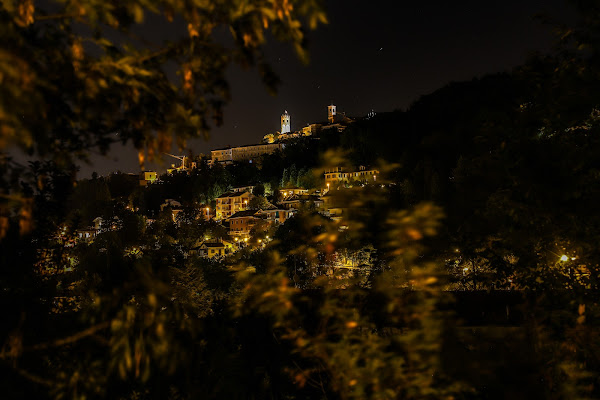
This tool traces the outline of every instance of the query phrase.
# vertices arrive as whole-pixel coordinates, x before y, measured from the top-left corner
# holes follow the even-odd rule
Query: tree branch
[[[43,350],[54,347],[58,347],[73,343],[89,336],[93,335],[97,332],[104,329],[109,328],[111,321],[105,321],[105,322],[98,324],[87,329],[70,336],[61,339],[57,339],[53,341],[42,343],[27,347],[24,347],[23,351],[34,351]]]
[[[32,374],[25,370],[17,367],[13,367],[14,370],[20,375],[29,380],[33,382],[44,386],[49,387],[53,386],[54,383],[51,381]]]

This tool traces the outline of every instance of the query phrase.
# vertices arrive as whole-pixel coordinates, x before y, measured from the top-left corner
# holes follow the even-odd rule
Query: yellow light
[[[248,238],[245,238],[244,241],[247,242],[248,240]]]
[[[261,243],[262,241],[262,239],[259,239],[258,242]]]
[[[569,257],[567,255],[563,255],[559,258],[561,259],[559,260],[564,262],[569,260]]]

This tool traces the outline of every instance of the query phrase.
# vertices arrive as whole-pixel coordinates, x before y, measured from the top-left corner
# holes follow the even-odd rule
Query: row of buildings
[[[266,154],[270,154],[283,149],[284,144],[280,143],[262,143],[260,144],[232,147],[228,147],[214,150],[211,151],[211,160],[209,161],[209,165],[213,165],[217,163],[228,164],[235,162],[247,161],[251,163]]]
[[[368,183],[377,181],[378,170],[361,166],[356,170],[349,170],[343,167],[338,167],[325,171],[324,175],[326,188],[321,191],[315,192],[326,194],[332,189],[341,185],[355,182],[360,183]],[[228,219],[238,212],[247,210],[249,204],[253,197],[252,190],[252,186],[235,189],[216,198],[216,203],[215,218],[218,220]],[[304,202],[310,201],[318,207],[323,203],[319,196],[308,194],[309,190],[295,187],[296,188],[286,188],[278,190],[282,199],[280,202],[282,209],[291,209]]]
[[[217,197],[214,210],[208,205],[200,205],[201,213],[198,218],[206,220],[212,219],[225,226],[230,240],[200,240],[193,248],[185,250],[187,254],[197,254],[212,258],[232,253],[247,245],[249,239],[252,246],[262,245],[256,242],[256,234],[264,238],[265,232],[273,227],[284,223],[303,207],[309,207],[334,220],[341,220],[346,208],[335,196],[336,188],[343,185],[358,183],[371,183],[377,180],[378,170],[360,167],[356,170],[351,170],[341,167],[337,167],[325,172],[325,180],[327,187],[320,190],[314,190],[310,194],[308,189],[295,187],[280,189],[273,204],[267,202],[263,199],[260,208],[251,203],[254,197],[252,193],[253,187],[249,186],[234,189]],[[75,232],[75,239],[64,245],[73,246],[77,240],[88,242],[95,239],[97,235],[107,231],[121,229],[122,223],[117,217],[106,221],[99,217],[93,220],[94,225],[85,229],[80,229]],[[183,212],[182,204],[174,199],[166,199],[160,207],[161,211],[169,210],[175,223],[179,213]],[[146,224],[152,224],[153,220],[148,219]]]
[[[285,141],[291,139],[306,136],[313,136],[323,132],[333,130],[337,132],[343,132],[348,126],[354,122],[354,119],[348,117],[343,113],[338,113],[335,105],[332,104],[327,107],[328,111],[328,117],[326,122],[314,123],[309,124],[296,132],[291,130],[291,117],[287,110],[281,115],[281,131],[265,135],[262,143],[234,147],[228,146],[228,147],[211,150],[211,156],[207,163],[211,166],[217,164],[231,164],[235,162],[246,162],[253,163],[258,162],[261,156],[283,150],[285,146]],[[171,174],[175,172],[188,172],[198,167],[197,162],[186,156],[178,156],[170,154],[165,154],[180,161],[180,164],[171,164],[170,168],[167,168],[167,173]],[[155,171],[142,171],[139,179],[140,185],[145,186],[154,182],[158,179]]]
[[[217,163],[228,164],[235,162],[247,161],[251,163],[254,162],[264,155],[280,151],[284,148],[286,140],[304,136],[312,136],[324,131],[333,130],[337,132],[342,132],[349,125],[355,121],[344,114],[346,113],[337,113],[337,107],[333,104],[328,106],[328,117],[327,122],[315,123],[309,124],[298,131],[291,131],[291,117],[286,109],[281,116],[281,131],[279,132],[268,134],[263,137],[263,143],[250,145],[233,147],[229,146],[224,148],[216,149],[211,151],[211,160],[208,162],[212,165]]]
[[[354,119],[347,117],[345,113],[338,113],[335,105],[332,104],[328,106],[328,116],[327,121],[316,123],[311,123],[299,130],[295,131],[291,131],[291,117],[286,109],[281,116],[281,131],[268,134],[263,137],[263,142],[268,143],[274,143],[283,142],[287,140],[300,137],[317,135],[317,134],[331,130],[338,132],[343,132],[348,126],[354,122]]]
[[[239,188],[223,194],[217,198],[214,213],[207,212],[202,216],[207,219],[215,219],[228,227],[228,233],[234,245],[228,247],[227,241],[220,240],[200,243],[197,253],[209,257],[222,256],[231,252],[248,241],[253,235],[260,231],[264,232],[274,225],[278,225],[283,223],[303,207],[310,206],[320,213],[335,220],[341,220],[345,208],[330,190],[340,185],[355,182],[365,183],[377,181],[378,170],[361,167],[352,171],[339,167],[325,172],[327,188],[310,195],[308,189],[293,187],[279,190],[279,201],[275,204],[268,203],[259,209],[251,209],[251,203],[253,198],[252,187]]]

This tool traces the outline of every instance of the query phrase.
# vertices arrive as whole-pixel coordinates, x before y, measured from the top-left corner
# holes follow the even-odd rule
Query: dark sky
[[[272,41],[267,46],[268,55],[282,82],[276,97],[270,96],[260,81],[256,71],[231,67],[229,74],[233,101],[226,107],[224,126],[212,130],[210,141],[196,140],[188,144],[194,154],[209,153],[212,148],[258,143],[264,135],[279,130],[280,116],[285,109],[291,114],[292,130],[300,129],[308,123],[325,121],[330,101],[351,116],[363,116],[371,110],[382,112],[404,109],[421,96],[432,92],[450,82],[467,80],[490,73],[505,71],[523,63],[532,51],[549,51],[553,39],[550,28],[533,19],[534,14],[562,15],[566,9],[562,0],[446,1],[400,1],[328,0],[327,4],[329,24],[309,33],[311,61],[308,66],[302,64],[288,46]],[[79,177],[88,178],[93,170],[104,176],[112,171],[138,172],[137,156],[132,147],[115,146],[108,157],[93,157],[94,166],[83,165]],[[165,165],[154,167],[162,173],[169,164],[179,161],[165,157]]]

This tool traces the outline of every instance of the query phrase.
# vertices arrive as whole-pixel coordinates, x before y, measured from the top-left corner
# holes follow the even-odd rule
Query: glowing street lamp
[[[560,262],[561,261],[565,262],[569,260],[569,257],[568,256],[563,254],[560,258]]]

